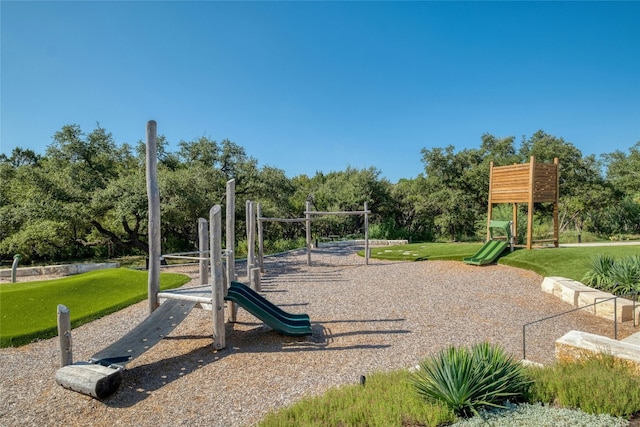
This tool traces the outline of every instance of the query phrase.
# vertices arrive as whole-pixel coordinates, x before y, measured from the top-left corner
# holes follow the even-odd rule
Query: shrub
[[[611,269],[612,271],[615,260],[611,255],[605,254],[599,254],[591,258],[588,271],[585,274],[582,279],[584,283],[602,290],[609,290],[613,287]]]
[[[410,373],[405,370],[386,373],[376,372],[366,376],[366,385],[347,385],[330,389],[320,396],[306,397],[288,407],[270,413],[257,425],[261,427],[301,426],[365,426],[369,427],[436,426],[448,425],[456,419],[455,415],[443,405],[437,402],[431,405],[425,405],[424,401],[415,392],[410,381]]]
[[[479,409],[486,407],[500,407],[508,399],[520,399],[529,383],[522,365],[504,352],[499,346],[484,342],[474,345],[469,349],[462,347],[457,348],[452,346],[421,362],[420,368],[414,376],[413,382],[419,394],[428,399],[441,401],[455,413],[462,416],[478,415]]]
[[[529,427],[533,426],[540,427],[570,427],[580,426],[599,427],[623,427],[629,424],[626,419],[604,414],[587,414],[582,411],[543,405],[539,403],[533,404],[522,403],[517,405],[508,403],[506,409],[496,409],[481,413],[481,416],[461,420],[451,425],[451,427]]]
[[[583,282],[598,289],[611,292],[617,295],[625,295],[634,292],[640,291],[640,256],[635,255],[620,259],[616,259],[609,255],[603,254],[599,254],[591,259],[589,270],[585,274],[582,279]]]
[[[578,361],[558,363],[552,366],[543,368],[529,368],[529,377],[534,381],[528,391],[528,400],[558,405],[568,408],[578,408],[585,412],[595,414],[608,414],[620,417],[627,417],[640,411],[640,375],[634,372],[632,367],[624,361],[605,354],[587,355]]]
[[[640,291],[640,256],[636,255],[620,259],[614,263],[611,272],[614,284],[613,291],[616,295],[623,295],[635,292]]]

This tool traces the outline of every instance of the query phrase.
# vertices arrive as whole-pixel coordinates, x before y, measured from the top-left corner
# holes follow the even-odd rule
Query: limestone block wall
[[[591,354],[606,354],[625,361],[635,368],[638,373],[640,373],[640,346],[629,343],[630,342],[619,341],[602,336],[574,330],[569,332],[555,342],[555,352],[556,360],[561,361],[572,361],[577,360]]]
[[[17,277],[25,276],[52,275],[56,275],[63,276],[77,274],[100,269],[113,268],[117,268],[121,265],[116,262],[109,262],[107,263],[93,263],[71,264],[45,266],[29,267],[21,267],[17,269],[16,274]],[[11,278],[11,268],[6,269],[0,269],[0,278]]]
[[[640,320],[640,304],[634,302],[623,298],[618,298],[614,303],[614,295],[594,289],[574,280],[561,277],[545,277],[541,286],[542,290],[554,295],[575,307],[585,307],[585,309],[597,316],[611,320],[615,318],[618,323],[636,320],[636,325]]]

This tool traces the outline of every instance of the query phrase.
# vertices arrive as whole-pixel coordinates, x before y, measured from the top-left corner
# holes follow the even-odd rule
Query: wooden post
[[[518,230],[517,223],[518,225],[518,204],[514,202],[513,207],[513,215],[512,236],[514,245],[518,244],[517,234]]]
[[[364,205],[364,227],[365,249],[365,265],[369,265],[369,258],[370,254],[369,249],[369,235],[368,231],[369,226],[368,213],[368,204],[365,200]]]
[[[57,321],[59,341],[59,346],[61,357],[61,367],[67,366],[73,364],[71,333],[70,312],[67,306],[60,304],[57,307]]]
[[[533,231],[534,202],[534,193],[533,189],[535,181],[535,157],[531,155],[530,161],[529,184],[529,191],[528,212],[527,235],[527,248],[528,250],[532,249]]]
[[[247,251],[247,278],[249,278],[250,270],[252,266],[251,251],[249,243],[251,231],[250,230],[250,209],[251,201],[246,199],[245,206],[245,227],[246,231]]]
[[[554,158],[555,171],[556,175],[555,186],[555,197],[553,213],[554,231],[554,247],[559,248],[559,158]]]
[[[488,206],[487,222],[486,229],[486,240],[488,241],[490,238],[490,223],[492,216],[492,211],[493,203],[492,199],[493,177],[493,171],[494,165],[493,161],[490,162],[489,183]]]
[[[212,295],[213,338],[214,349],[218,350],[226,347],[225,338],[224,307],[224,282],[222,262],[221,231],[221,209],[220,205],[214,205],[210,211],[210,260]]]
[[[235,180],[233,179],[227,181],[226,190],[226,225],[225,229],[226,233],[226,267],[226,287],[230,286],[231,282],[235,280],[235,224]],[[228,315],[229,321],[236,322],[237,307],[235,303],[228,301],[229,314]]]
[[[255,205],[253,201],[246,201],[247,232],[247,276],[250,277],[250,269],[255,267],[256,262],[255,259],[255,216],[254,209]]]
[[[257,206],[257,213],[256,211],[257,219],[258,243],[258,265],[262,274],[264,271],[264,238],[263,223],[261,219],[262,218],[261,209],[261,205],[258,201]]]
[[[157,143],[156,139],[157,131],[157,123],[152,120],[147,122],[146,131],[146,174],[149,217],[148,225],[149,241],[148,300],[148,305],[150,315],[159,305],[158,293],[159,289],[160,263],[161,251],[160,218],[160,204],[157,173]]]
[[[209,270],[208,260],[204,258],[207,257],[208,258],[209,242],[208,228],[208,224],[207,220],[203,218],[199,218],[198,221],[199,249],[199,264],[200,284],[204,286],[208,283],[208,268]]]
[[[307,200],[306,203],[305,217],[306,231],[306,238],[307,260],[307,266],[311,266],[311,212],[310,214],[311,208],[311,202]]]
[[[257,292],[260,292],[261,290],[260,271],[259,267],[255,267],[250,270],[249,274],[250,280],[250,287]]]

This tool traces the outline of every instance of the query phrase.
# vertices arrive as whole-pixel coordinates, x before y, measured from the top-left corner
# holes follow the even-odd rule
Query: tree
[[[454,147],[450,145],[444,148],[422,149],[422,160],[425,165],[426,180],[422,190],[426,201],[426,214],[433,217],[433,235],[437,237],[445,237],[451,240],[456,240],[475,235],[476,231],[476,219],[484,215],[487,204],[489,159],[486,148],[462,150],[456,153]],[[487,135],[484,139],[490,139]]]
[[[606,169],[606,177],[616,191],[635,197],[640,197],[640,141],[630,148],[628,155],[618,149],[612,153],[603,155],[603,158]]]
[[[640,233],[640,141],[629,149],[628,155],[619,150],[603,156],[604,163],[606,167],[606,179],[612,190],[615,202],[607,205],[606,213],[601,217],[600,227],[605,228],[604,224],[608,225],[607,230],[610,234],[617,233]]]
[[[523,138],[519,153],[524,161],[528,161],[531,156],[535,156],[536,162],[545,163],[552,163],[555,157],[559,159],[559,183],[560,201],[559,212],[561,233],[573,224],[580,234],[585,227],[593,226],[598,210],[611,202],[612,194],[600,172],[602,166],[593,155],[585,157],[573,144],[539,130],[526,140]],[[551,205],[536,210],[537,217],[551,217]]]

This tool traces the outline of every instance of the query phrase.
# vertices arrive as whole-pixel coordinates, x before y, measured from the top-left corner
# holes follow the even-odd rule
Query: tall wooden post
[[[247,270],[250,286],[254,291],[260,291],[260,285],[259,280],[260,270],[257,266],[255,246],[256,246],[256,202],[252,201],[248,201],[247,210],[248,225],[247,232],[248,249]]]
[[[256,210],[257,222],[258,244],[258,265],[261,273],[264,273],[264,261],[263,263],[264,255],[264,236],[263,223],[261,220],[262,216],[261,209],[261,205],[258,201]]]
[[[208,223],[206,219],[202,218],[198,218],[199,251],[199,266],[200,284],[204,286],[208,283],[208,274],[209,264],[208,260],[209,256],[208,252],[209,250],[209,234]]]
[[[305,217],[306,233],[306,238],[307,260],[307,266],[311,266],[311,202],[307,200],[306,203]]]
[[[225,338],[224,307],[224,282],[222,262],[221,229],[221,209],[220,205],[214,205],[210,211],[210,262],[212,290],[212,300],[213,334],[214,348],[218,350],[226,347]]]
[[[249,275],[250,270],[255,267],[255,221],[254,206],[255,206],[253,201],[247,200],[246,205],[247,239],[247,274]]]
[[[534,191],[533,191],[535,180],[535,157],[531,156],[530,160],[529,183],[529,192],[528,209],[527,232],[527,250],[530,250],[532,248],[533,236],[533,228],[534,206]]]
[[[511,230],[514,245],[518,244],[517,234],[518,232],[518,203],[514,203],[513,206],[513,217],[512,232]]]
[[[157,173],[157,143],[156,139],[157,131],[157,123],[152,120],[147,122],[146,131],[146,174],[149,216],[148,226],[149,240],[149,259],[148,282],[148,305],[150,315],[159,305],[158,294],[159,290],[161,246],[160,223],[160,203]]]
[[[230,286],[231,282],[236,280],[235,265],[235,179],[230,179],[226,185],[226,225],[225,229],[226,233],[226,275],[226,285]],[[227,306],[229,309],[228,319],[232,322],[236,322],[237,307],[235,303],[229,301]]]
[[[365,250],[365,265],[369,265],[369,258],[370,254],[369,249],[369,231],[368,204],[365,200],[364,205],[364,228]]]
[[[492,199],[493,177],[493,172],[494,165],[493,161],[490,162],[489,183],[488,206],[487,222],[486,227],[486,236],[487,242],[490,238],[490,224],[492,216],[493,201]]]
[[[555,171],[556,175],[555,190],[555,197],[553,213],[553,218],[554,226],[553,224],[554,238],[554,247],[559,247],[559,158],[554,158]]]

